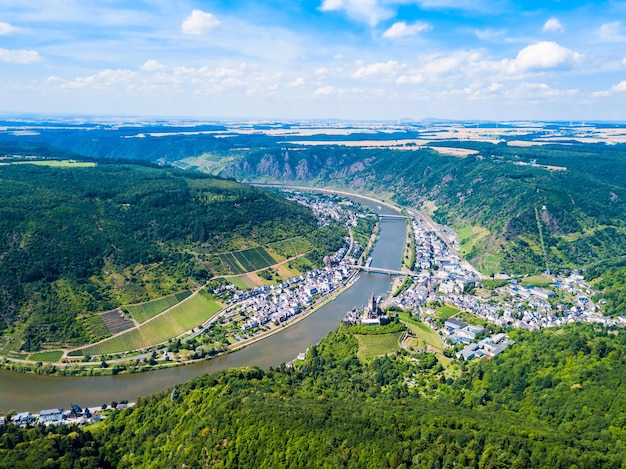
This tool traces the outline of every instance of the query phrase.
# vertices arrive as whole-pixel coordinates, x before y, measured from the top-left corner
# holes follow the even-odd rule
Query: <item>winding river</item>
[[[336,327],[348,310],[365,305],[371,295],[387,295],[391,287],[392,278],[387,275],[362,273],[355,285],[308,317],[283,331],[251,345],[239,351],[210,360],[184,366],[136,374],[94,377],[67,377],[45,376],[0,370],[0,414],[12,410],[37,412],[42,409],[57,407],[69,408],[71,402],[83,406],[93,406],[123,400],[133,401],[139,396],[163,390],[202,374],[214,372],[233,367],[255,365],[266,368],[291,360]],[[382,220],[379,238],[371,254],[373,267],[398,270],[401,264],[407,224],[402,220]],[[367,199],[352,197],[380,214],[397,214],[392,208]]]

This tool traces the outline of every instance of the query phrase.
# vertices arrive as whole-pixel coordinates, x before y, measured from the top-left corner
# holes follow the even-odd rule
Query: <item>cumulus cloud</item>
[[[499,30],[489,28],[482,30],[474,30],[474,34],[481,40],[485,41],[492,40],[502,37],[506,34],[506,30]]]
[[[612,91],[617,92],[626,92],[626,79],[618,84],[612,87]]]
[[[181,26],[181,30],[183,34],[192,35],[202,35],[208,33],[221,24],[220,22],[213,14],[199,10],[193,10],[190,16],[187,17],[183,22]]]
[[[314,93],[314,96],[328,96],[334,93],[335,93],[335,88],[332,86],[326,86],[318,88]]]
[[[299,77],[297,78],[291,82],[289,84],[290,87],[299,87],[304,86],[306,82],[305,81],[303,77]]]
[[[626,42],[626,35],[622,34],[622,25],[620,21],[616,21],[614,22],[602,24],[597,33],[600,40],[604,42]]]
[[[528,46],[520,51],[515,59],[509,63],[510,72],[520,72],[535,71],[570,68],[577,62],[581,60],[582,56],[578,53],[572,51],[554,42],[544,41]]]
[[[416,22],[412,24],[408,24],[404,21],[400,21],[395,23],[388,29],[383,33],[383,38],[400,38],[408,36],[413,36],[425,31],[432,29],[432,28],[429,24],[422,22]]]
[[[492,11],[497,8],[499,8],[503,2],[496,0],[489,0],[485,1],[481,0],[415,0],[412,2],[418,4],[421,8],[434,9],[452,9],[472,11]]]
[[[358,68],[356,72],[351,76],[358,79],[365,78],[378,75],[377,76],[394,74],[405,66],[404,64],[399,64],[395,61],[391,60],[386,62],[380,62],[371,64]]]
[[[41,57],[38,52],[31,50],[18,50],[0,49],[0,62],[10,63],[25,64],[29,64],[41,61]]]
[[[565,31],[565,29],[561,22],[558,19],[554,17],[547,20],[542,29],[543,32],[556,33],[560,33]]]
[[[162,71],[162,70],[166,69],[166,66],[162,64],[155,60],[149,60],[142,64],[144,65],[140,68],[145,71],[152,72]]]
[[[421,83],[425,80],[424,79],[423,75],[419,74],[413,74],[409,75],[401,75],[396,81],[397,84],[417,84]]]
[[[18,28],[15,27],[8,23],[4,22],[0,22],[0,35],[9,35],[18,31]]]
[[[322,12],[335,11],[344,11],[350,17],[356,20],[364,22],[374,26],[382,20],[390,18],[394,16],[394,11],[386,3],[384,4],[378,0],[324,0],[319,8]]]

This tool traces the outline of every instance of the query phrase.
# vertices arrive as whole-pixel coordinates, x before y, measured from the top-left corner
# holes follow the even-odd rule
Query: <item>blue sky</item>
[[[229,118],[321,119],[328,118],[379,120],[408,118],[578,120],[626,120],[626,1],[406,0],[244,0],[232,1],[122,0],[0,0],[0,112]]]

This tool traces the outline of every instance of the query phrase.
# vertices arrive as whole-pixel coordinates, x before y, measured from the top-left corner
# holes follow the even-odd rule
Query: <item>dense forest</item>
[[[0,329],[23,328],[25,350],[35,350],[44,342],[79,345],[93,339],[78,317],[200,286],[223,268],[215,253],[265,244],[297,236],[308,236],[316,249],[312,254],[314,262],[341,241],[341,233],[321,233],[315,218],[309,210],[268,191],[193,172],[136,165],[102,164],[91,167],[51,167],[27,164],[0,165]]]
[[[137,408],[118,412],[99,425],[84,429],[68,428],[17,429],[11,426],[0,427],[0,467],[27,468],[46,462],[45,467],[235,467],[274,468],[303,467],[404,468],[622,468],[625,454],[626,396],[624,389],[626,335],[621,331],[580,324],[556,330],[511,333],[517,344],[492,360],[460,362],[460,373],[450,374],[429,354],[412,355],[405,351],[364,361],[357,358],[358,342],[351,327],[341,327],[308,350],[306,361],[291,368],[283,366],[265,371],[256,368],[234,369],[198,378],[171,390],[140,400]]]

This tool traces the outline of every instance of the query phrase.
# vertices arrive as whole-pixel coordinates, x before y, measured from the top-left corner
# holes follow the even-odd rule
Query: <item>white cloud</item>
[[[617,92],[626,92],[626,79],[618,84],[612,87],[612,91]]]
[[[410,25],[403,21],[395,23],[388,29],[383,33],[383,38],[400,38],[408,36],[413,36],[425,31],[432,29],[432,26],[426,23],[422,22],[416,22]]]
[[[0,48],[0,62],[10,63],[25,64],[29,64],[41,61],[41,57],[38,52],[31,50],[14,50],[4,49]]]
[[[503,2],[496,0],[490,0],[486,1],[480,0],[415,0],[411,3],[417,3],[420,7],[428,9],[451,9],[473,11],[493,11],[500,8],[500,6]],[[396,3],[406,3],[408,2],[398,2]]]
[[[622,25],[620,21],[616,21],[614,22],[602,24],[597,33],[600,40],[604,42],[626,42],[626,36],[621,32],[622,28]]]
[[[190,16],[187,17],[183,22],[181,26],[181,30],[183,34],[194,35],[202,35],[209,32],[222,23],[212,14],[198,10],[193,10]]]
[[[0,36],[3,35],[9,35],[18,31],[18,28],[15,27],[8,23],[4,22],[0,22]]]
[[[423,82],[424,81],[424,77],[420,74],[414,74],[410,75],[403,75],[398,78],[396,82],[398,84],[418,84]]]
[[[356,20],[368,23],[369,25],[374,26],[382,20],[390,18],[394,16],[395,12],[385,4],[394,2],[382,2],[379,0],[324,0],[319,8],[322,12],[335,11],[344,11],[350,17]]]
[[[482,30],[474,30],[475,35],[481,40],[486,41],[493,40],[501,37],[506,34],[506,30],[499,30],[489,28]]]
[[[335,93],[335,88],[332,86],[326,86],[318,88],[314,93],[314,96],[328,96],[334,93]]]
[[[289,84],[290,87],[300,87],[305,85],[305,81],[303,77],[299,77],[297,78],[291,82]]]
[[[391,60],[386,62],[381,62],[375,63],[360,67],[352,76],[357,79],[364,78],[377,75],[387,75],[394,74],[405,66],[404,64],[399,64],[395,61]]]
[[[544,70],[569,68],[582,59],[581,55],[554,42],[543,41],[528,46],[520,51],[515,59],[509,62],[509,66],[511,73],[520,72]]]
[[[565,30],[564,26],[562,24],[557,18],[554,17],[547,20],[542,29],[543,32],[558,33],[564,32]]]
[[[162,64],[155,60],[149,60],[142,64],[144,65],[140,68],[145,71],[152,72],[161,71],[167,68],[166,66]]]
[[[626,66],[626,56],[622,61],[622,65]]]

